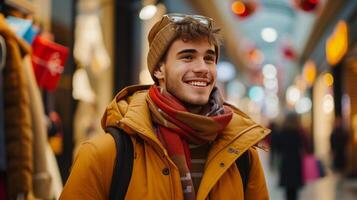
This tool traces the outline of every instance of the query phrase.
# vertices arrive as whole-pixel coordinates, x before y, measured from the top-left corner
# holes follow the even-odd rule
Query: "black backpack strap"
[[[113,172],[112,180],[110,189],[109,198],[111,200],[124,200],[131,177],[132,173],[134,155],[133,152],[133,145],[129,135],[125,133],[122,129],[111,127],[109,127],[105,130],[112,135],[115,141],[116,149],[116,160]]]
[[[249,150],[247,150],[236,160],[236,164],[238,168],[242,179],[243,186],[244,192],[246,189],[249,177],[250,169],[250,157]]]

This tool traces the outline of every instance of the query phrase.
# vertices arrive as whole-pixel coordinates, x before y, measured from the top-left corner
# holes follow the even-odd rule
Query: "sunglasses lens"
[[[207,25],[209,25],[211,21],[211,19],[200,15],[192,15],[192,19],[193,18],[197,20],[201,23]]]
[[[172,15],[167,15],[170,19],[171,21],[175,23],[175,22],[179,22],[183,20],[184,18],[188,16],[188,17],[192,17],[194,19],[198,21],[202,24],[209,26],[211,22],[211,19],[209,18],[203,17],[205,16],[195,15],[188,15],[174,14],[170,14]]]
[[[201,23],[205,25],[209,25],[209,21],[205,19],[199,18],[201,19],[195,19],[197,20]]]
[[[170,16],[171,21],[175,22],[179,22],[183,20],[185,18],[182,16]]]

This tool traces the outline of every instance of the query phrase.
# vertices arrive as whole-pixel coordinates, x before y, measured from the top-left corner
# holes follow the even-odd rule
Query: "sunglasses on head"
[[[170,13],[172,14],[167,14],[163,16],[166,17],[172,22],[175,23],[183,21],[184,19],[188,17],[193,19],[206,26],[211,27],[213,19],[205,16],[197,15],[189,15],[177,13]]]

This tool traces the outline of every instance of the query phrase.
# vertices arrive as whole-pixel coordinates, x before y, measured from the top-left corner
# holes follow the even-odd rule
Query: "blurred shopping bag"
[[[321,177],[317,159],[316,158],[313,154],[306,154],[303,156],[302,169],[303,180],[305,184],[316,180]]]
[[[63,72],[65,63],[67,59],[68,55],[68,48],[40,36],[37,36],[34,41],[32,45],[33,52],[32,55],[32,59],[33,67],[35,75],[37,82],[40,87],[50,91],[55,89],[59,80],[60,76]]]

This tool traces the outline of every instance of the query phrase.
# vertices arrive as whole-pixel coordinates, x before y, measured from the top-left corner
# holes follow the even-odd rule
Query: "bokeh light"
[[[268,27],[264,28],[263,28],[261,32],[261,36],[263,40],[269,43],[275,42],[276,41],[278,37],[278,33],[277,32],[274,28]]]
[[[262,87],[258,86],[254,86],[249,89],[248,95],[250,98],[251,99],[255,102],[261,102],[263,100],[264,96],[264,91]]]
[[[324,75],[324,80],[326,85],[328,86],[332,86],[334,81],[334,79],[331,73],[327,73],[325,74]]]
[[[289,104],[294,105],[295,105],[296,102],[300,99],[301,93],[299,89],[295,86],[290,86],[287,90],[286,95],[286,99]]]
[[[326,113],[327,114],[332,112],[334,108],[334,100],[332,96],[333,95],[328,94],[324,96],[323,99],[323,100],[322,104],[324,113]]]

